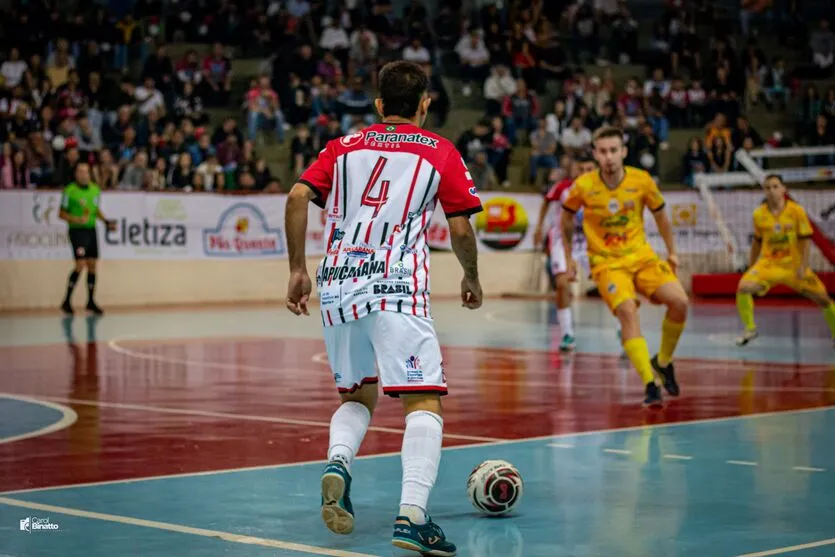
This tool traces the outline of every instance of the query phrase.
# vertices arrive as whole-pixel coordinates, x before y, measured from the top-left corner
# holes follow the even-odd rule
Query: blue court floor
[[[828,408],[786,413],[457,448],[445,450],[430,512],[460,548],[459,555],[476,557],[595,556],[738,556],[826,540],[831,544],[802,550],[802,556],[835,555],[835,445],[835,410]],[[397,455],[362,458],[354,464],[354,500],[358,522],[353,536],[337,537],[323,528],[318,515],[318,463],[8,494],[0,495],[0,554],[33,557],[85,557],[93,555],[337,555],[405,555],[388,544],[387,533],[398,501],[400,468]],[[469,470],[487,458],[502,458],[518,464],[525,482],[525,494],[517,513],[500,519],[481,518],[470,506],[463,490]],[[59,530],[19,532],[20,519],[46,516]]]
[[[554,353],[560,332],[550,303],[488,300],[481,312],[464,312],[457,303],[434,304],[436,326],[449,366],[450,395],[445,402],[445,448],[429,511],[465,557],[835,557],[835,352],[821,315],[813,308],[757,307],[761,338],[745,350],[732,345],[739,326],[732,306],[695,304],[677,354],[683,395],[657,416],[640,409],[641,387],[633,370],[621,361],[613,318],[598,301],[576,304],[578,354],[568,358]],[[0,317],[0,557],[253,556],[407,557],[388,543],[400,492],[399,447],[402,419],[398,402],[383,399],[354,468],[353,500],[358,519],[353,535],[342,537],[327,532],[319,517],[319,476],[327,446],[327,426],[337,400],[322,352],[320,320],[298,320],[278,308],[269,309],[115,313],[98,320],[50,316]],[[519,467],[526,489],[516,512],[503,519],[484,518],[471,507],[465,492],[467,475],[486,459],[506,459]],[[649,346],[657,346],[661,311],[648,305],[641,310]]]

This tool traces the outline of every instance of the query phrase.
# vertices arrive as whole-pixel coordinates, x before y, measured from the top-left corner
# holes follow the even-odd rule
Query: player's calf
[[[754,316],[754,303],[753,296],[762,292],[762,286],[754,282],[742,281],[737,289],[736,302],[737,308],[740,319],[744,327],[744,331],[735,341],[737,346],[745,346],[758,337]]]
[[[442,409],[439,395],[434,394],[401,395],[406,419],[406,425],[401,454],[403,474],[400,510],[395,522],[392,544],[400,548],[409,549],[428,555],[434,555],[443,557],[455,555],[456,547],[447,541],[440,527],[433,523],[427,513],[429,495],[436,481],[440,462],[443,431]]]
[[[566,273],[557,274],[556,284],[557,316],[562,335],[561,343],[559,347],[561,351],[573,351],[576,345],[574,332],[572,311],[570,306],[571,302],[571,283],[569,275]]]

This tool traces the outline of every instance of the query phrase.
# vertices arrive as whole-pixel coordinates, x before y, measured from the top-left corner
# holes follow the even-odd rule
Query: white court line
[[[547,445],[547,446],[556,448],[571,449],[575,447],[575,445],[570,443],[552,443]]]
[[[326,422],[244,414],[207,411],[194,409],[185,409],[144,405],[59,397],[43,396],[38,399],[61,402],[69,404],[150,412],[198,416],[227,419],[268,422],[282,424],[329,428],[331,423]],[[498,438],[474,436],[449,433],[444,433],[444,437],[451,439],[457,439],[478,442],[495,442],[504,440]],[[385,433],[404,434],[404,429],[369,426],[368,431],[373,431]],[[15,397],[1,392],[0,396]],[[32,402],[39,400],[31,398]],[[50,403],[41,403],[47,405]]]
[[[32,398],[27,396],[4,393],[0,393],[0,397],[34,404],[50,408],[62,413],[61,419],[49,425],[39,429],[13,436],[0,438],[0,444],[9,443],[35,437],[46,435],[69,427],[77,421],[78,417],[75,411],[63,405]]]
[[[758,463],[753,461],[731,460],[726,460],[726,464],[733,465],[743,466],[754,467],[758,466]]]
[[[603,452],[613,454],[626,455],[630,455],[633,453],[629,450],[621,449],[603,448]]]
[[[761,552],[751,553],[735,556],[738,557],[769,557],[775,555],[779,555],[799,551],[832,545],[835,545],[835,538],[831,538],[825,540],[792,546],[789,546]]]
[[[793,470],[807,472],[824,472],[825,470],[826,469],[814,467],[799,466],[795,466],[794,465]]]
[[[693,457],[691,456],[672,454],[665,454],[664,453],[663,458],[674,460],[681,460],[688,461],[693,459]]]
[[[78,509],[24,501],[4,497],[0,497],[0,504],[46,512],[117,523],[156,529],[211,538],[216,538],[229,542],[274,548],[332,557],[375,557],[369,554],[327,548],[279,540],[234,534],[227,532],[197,528],[182,525],[89,511]]]
[[[645,425],[589,431],[585,432],[540,436],[518,439],[460,445],[442,448],[446,452],[458,450],[519,444],[538,441],[567,439],[575,439],[592,436],[661,429],[671,429],[687,426],[754,420],[768,417],[801,415],[835,410],[835,405],[787,411],[772,411],[729,417],[703,419],[671,423]],[[104,485],[127,484],[148,481],[205,476],[254,471],[276,470],[286,468],[325,464],[327,460],[319,459],[307,461],[270,465],[220,469],[204,471],[140,477],[118,480],[111,480],[60,485],[0,492],[0,496],[7,495],[100,486]],[[368,460],[401,455],[399,451],[357,456],[355,460]]]

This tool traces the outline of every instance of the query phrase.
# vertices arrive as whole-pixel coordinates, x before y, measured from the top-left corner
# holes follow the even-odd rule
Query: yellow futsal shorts
[[[638,293],[652,301],[654,293],[665,284],[679,281],[666,261],[655,256],[648,259],[643,259],[627,265],[622,266],[615,264],[599,270],[593,274],[593,278],[602,297],[610,309],[614,313],[618,306],[629,299],[637,299]]]
[[[823,296],[827,295],[826,287],[817,275],[811,269],[807,269],[802,280],[796,276],[796,268],[791,266],[776,265],[769,262],[760,260],[742,276],[741,282],[751,282],[759,285],[760,289],[756,295],[763,296],[775,285],[782,284],[800,293],[809,293]]]

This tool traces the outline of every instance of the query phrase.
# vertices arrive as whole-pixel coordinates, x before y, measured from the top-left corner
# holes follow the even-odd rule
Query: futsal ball
[[[500,460],[489,460],[483,462],[472,471],[469,477],[467,485],[467,491],[470,501],[476,509],[489,516],[499,516],[510,512],[521,500],[524,490],[521,475],[514,465],[506,461]]]

